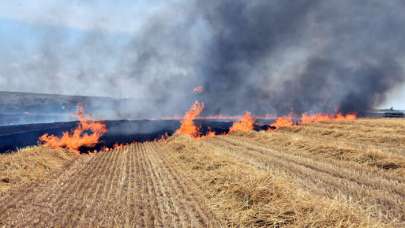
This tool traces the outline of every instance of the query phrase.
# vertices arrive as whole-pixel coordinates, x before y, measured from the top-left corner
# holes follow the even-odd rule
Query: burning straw
[[[97,121],[92,120],[91,118],[84,115],[84,108],[80,105],[76,114],[79,120],[79,124],[73,131],[69,132],[64,132],[61,137],[45,134],[41,136],[39,140],[44,146],[56,149],[65,148],[71,151],[78,152],[81,147],[94,147],[99,141],[101,136],[107,132],[107,128],[105,123]]]

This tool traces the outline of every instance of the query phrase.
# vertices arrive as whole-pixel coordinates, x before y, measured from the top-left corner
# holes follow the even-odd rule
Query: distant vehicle
[[[405,118],[405,111],[403,110],[396,110],[392,107],[388,109],[379,109],[370,111],[366,113],[367,116],[372,117],[377,117],[394,118]]]
[[[392,106],[391,108],[385,111],[384,112],[383,116],[389,118],[401,118],[405,117],[405,116],[404,112],[398,110],[394,110]]]

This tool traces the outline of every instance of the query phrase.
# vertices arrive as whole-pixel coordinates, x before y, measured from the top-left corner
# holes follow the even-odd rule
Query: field
[[[177,136],[154,142],[136,143],[106,152],[77,156],[61,151],[53,151],[40,147],[27,149],[18,153],[0,156],[0,226],[47,226],[76,227],[80,226],[171,227],[304,227],[405,227],[405,120],[396,119],[360,119],[354,122],[343,122],[317,123],[275,130],[268,132],[233,133],[228,135],[194,139],[184,136]],[[33,173],[40,167],[43,172]]]

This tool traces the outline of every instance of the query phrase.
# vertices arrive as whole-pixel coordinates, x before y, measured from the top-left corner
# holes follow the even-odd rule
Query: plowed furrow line
[[[134,162],[137,171],[136,178],[135,186],[137,191],[137,195],[133,192],[131,195],[131,197],[135,203],[136,206],[135,211],[138,216],[138,221],[140,227],[146,227],[147,225],[147,221],[146,217],[148,213],[148,203],[149,199],[145,197],[145,190],[146,186],[145,184],[144,177],[145,173],[141,162],[142,158],[141,154],[139,152],[139,146],[138,144],[134,144],[132,150],[131,150],[135,155],[134,159],[135,158]]]
[[[146,170],[145,170],[148,174],[146,177],[148,181],[149,185],[149,196],[151,200],[151,205],[155,215],[155,220],[154,222],[155,226],[163,227],[163,223],[162,223],[164,211],[163,212],[162,205],[164,203],[159,200],[157,192],[158,192],[160,187],[158,183],[155,182],[160,182],[160,180],[156,181],[155,179],[156,177],[154,168],[150,162],[148,158],[149,156],[149,150],[148,152],[144,145],[145,144],[141,144],[141,152],[143,155],[143,161],[146,168]]]
[[[326,122],[318,124],[306,125],[307,126],[311,126],[318,127],[324,129],[331,129],[352,130],[367,132],[389,133],[400,134],[405,134],[404,125],[400,126],[398,123],[394,124],[385,124],[381,123],[375,124],[377,123],[372,123],[372,124],[360,121],[355,121],[357,122],[341,122],[337,123],[331,122]]]
[[[17,196],[6,204],[1,206],[3,208],[0,219],[0,224],[6,223],[8,224],[13,221],[23,225],[26,223],[32,223],[32,221],[39,221],[38,217],[50,215],[54,215],[54,207],[48,205],[43,203],[50,199],[54,196],[56,191],[48,191],[48,189],[52,189],[59,188],[60,183],[66,183],[69,177],[70,176],[64,175],[67,173],[73,175],[79,174],[85,171],[87,167],[85,164],[78,164],[82,161],[77,161],[77,163],[72,165],[67,172],[63,174],[55,180],[50,181],[41,185],[36,185],[35,188],[25,189],[21,192],[17,192]],[[20,213],[24,211],[37,211],[37,213]],[[70,187],[69,185],[63,185],[64,189]],[[7,202],[3,198],[1,202]],[[48,212],[42,213],[44,209]]]
[[[127,206],[128,199],[129,193],[130,172],[129,171],[130,167],[128,165],[130,160],[128,148],[126,147],[127,148],[122,148],[120,153],[122,154],[121,157],[122,175],[119,176],[118,183],[118,188],[116,191],[116,195],[118,207],[118,208],[115,209],[121,212],[117,215],[119,215],[115,221],[119,221],[119,223],[115,223],[115,226],[120,225],[118,226],[123,226],[129,216],[129,209]]]
[[[279,159],[307,167],[314,170],[339,178],[341,178],[354,183],[371,188],[381,190],[395,194],[405,199],[405,184],[402,184],[396,180],[388,180],[384,177],[378,175],[374,175],[368,170],[364,170],[364,167],[353,165],[349,167],[345,167],[345,164],[342,164],[337,161],[332,164],[324,161],[318,161],[309,155],[294,155],[277,151],[253,144],[246,141],[242,143],[235,139],[219,138],[219,140],[234,146],[251,150],[261,154],[270,155]]]
[[[141,186],[142,183],[140,178],[142,178],[140,173],[139,154],[137,151],[138,145],[131,145],[129,149],[131,163],[130,164],[131,170],[130,177],[131,175],[130,181],[129,204],[129,212],[130,210],[128,221],[131,226],[145,226],[145,224],[142,217],[142,213],[144,213],[143,204],[142,200],[143,200],[141,192],[142,191]]]
[[[256,147],[260,148],[262,150],[270,150],[265,146],[270,146],[272,151],[280,151],[284,149],[284,151],[288,151],[288,154],[310,159],[319,162],[326,163],[328,162],[334,166],[338,167],[342,170],[343,169],[351,173],[356,173],[363,176],[367,181],[380,180],[388,182],[383,185],[387,187],[387,189],[398,188],[398,184],[403,184],[405,187],[405,177],[396,174],[390,173],[385,172],[379,169],[365,165],[359,164],[355,162],[344,160],[339,160],[330,158],[326,158],[321,155],[323,154],[313,154],[310,152],[305,151],[305,149],[291,147],[285,146],[274,146],[270,144],[264,144],[252,140],[239,137],[228,136],[229,142],[236,143],[239,145],[244,145]],[[355,179],[359,179],[356,176]],[[243,141],[243,143],[239,142]],[[391,183],[391,185],[388,184]],[[405,193],[405,191],[402,192]]]
[[[365,143],[361,140],[355,137],[350,138],[339,138],[338,142],[337,140],[336,142],[336,137],[327,135],[320,135],[319,137],[323,139],[324,141],[335,142],[339,145],[348,146],[352,147],[358,150],[362,150],[377,151],[385,153],[388,155],[405,156],[405,149],[400,149],[403,147],[398,146],[394,146],[387,144],[376,143],[374,142]],[[288,132],[288,133],[290,137],[299,136],[316,142],[317,141],[312,139],[314,139],[314,134],[303,132]]]
[[[171,217],[176,221],[173,221],[173,225],[181,223],[184,226],[189,226],[204,225],[195,222],[196,218],[200,221],[200,214],[196,213],[196,211],[189,207],[189,202],[193,201],[188,196],[193,193],[189,191],[185,192],[183,188],[177,188],[183,184],[178,182],[172,182],[176,177],[168,170],[161,165],[160,158],[156,159],[155,155],[155,151],[149,142],[147,146],[148,150],[148,158],[150,162],[153,166],[156,171],[155,173],[157,180],[160,180],[162,186],[161,187],[166,194],[167,194],[165,203],[175,212]],[[178,196],[180,192],[180,197]]]
[[[393,156],[397,157],[404,158],[405,154],[405,148],[398,146],[393,146],[388,144],[372,143],[365,143],[359,140],[354,137],[351,139],[339,139],[337,142],[335,137],[331,136],[321,136],[326,141],[333,142],[337,147],[341,147],[345,148],[350,147],[359,151],[375,151],[383,153],[387,157]],[[288,136],[292,138],[298,136],[308,141],[312,141],[314,143],[320,143],[314,139],[313,135],[309,134],[309,135],[305,134],[288,132]]]
[[[303,135],[325,137],[335,137],[334,140],[339,139],[339,140],[343,139],[351,141],[359,142],[359,141],[373,145],[377,145],[377,146],[381,144],[394,147],[403,146],[403,142],[405,138],[405,135],[400,134],[396,133],[382,133],[380,132],[369,135],[363,131],[359,130],[354,133],[348,133],[348,130],[340,129],[333,129],[327,128],[323,126],[307,126],[303,130],[295,131]]]
[[[129,192],[131,179],[130,178],[130,173],[131,175],[130,168],[131,170],[130,163],[131,159],[129,154],[128,147],[127,147],[122,150],[123,164],[122,162],[123,170],[123,174],[120,178],[119,183],[120,188],[117,194],[120,196],[118,202],[119,203],[121,212],[120,213],[120,221],[119,225],[122,226],[129,226],[128,220],[129,216],[130,213],[128,203],[129,205]],[[116,226],[118,225],[117,223]]]
[[[350,132],[350,134],[357,134],[360,136],[364,133],[378,134],[384,137],[384,135],[395,134],[400,136],[404,133],[405,133],[404,129],[389,127],[389,128],[381,126],[368,126],[362,125],[358,123],[350,125],[342,125],[342,122],[338,125],[330,123],[324,123],[320,124],[312,124],[304,125],[305,128],[317,132],[317,130],[326,131],[324,130],[336,132],[337,133],[346,132],[345,136],[346,134],[347,136],[347,132]]]
[[[125,178],[124,163],[125,156],[122,153],[122,149],[116,151],[112,151],[117,155],[116,162],[117,169],[113,178],[110,182],[109,196],[105,202],[107,204],[103,208],[102,214],[107,215],[105,218],[106,219],[105,223],[107,227],[113,227],[119,225],[117,224],[124,220],[122,217],[122,209],[123,211],[122,205],[119,204],[121,196],[119,194],[121,190],[122,185],[121,184],[121,178]]]
[[[194,176],[186,175],[184,173],[183,166],[177,166],[179,165],[177,161],[170,156],[168,156],[168,151],[163,151],[156,145],[155,144],[155,149],[160,152],[159,156],[161,156],[163,161],[168,164],[166,166],[173,170],[172,172],[177,174],[182,180],[186,180],[185,182],[190,188],[194,189],[193,193],[194,192],[199,194],[201,199],[205,199],[206,195],[207,196],[204,190],[205,190],[206,186],[195,178]],[[209,177],[214,177],[212,176],[207,173],[204,175],[209,175]],[[176,164],[176,166],[170,166],[170,164]],[[212,218],[215,218],[215,216],[210,214]],[[217,219],[212,219],[209,221],[213,221]]]
[[[155,191],[155,195],[154,198],[156,198],[159,203],[158,207],[161,215],[162,223],[166,226],[173,226],[180,221],[179,216],[175,211],[175,207],[171,201],[170,195],[169,195],[164,186],[167,183],[164,183],[160,173],[156,171],[156,169],[152,167],[153,165],[149,157],[150,157],[150,151],[145,151],[145,146],[143,146],[143,152],[148,154],[148,156],[145,156],[145,161],[147,158],[148,167],[150,168],[149,172],[151,173],[151,178],[152,178]]]
[[[214,224],[215,220],[208,210],[202,207],[202,198],[198,199],[202,195],[196,196],[195,193],[191,188],[186,186],[184,180],[180,181],[179,174],[174,171],[162,158],[160,153],[157,152],[164,152],[156,149],[156,144],[152,143],[148,143],[148,148],[151,161],[155,168],[164,178],[163,180],[167,179],[168,181],[167,186],[173,187],[173,193],[177,193],[174,197],[180,204],[184,204],[181,207],[186,209],[186,211],[189,211],[188,217],[192,219],[189,225],[194,226],[207,226],[211,224]]]
[[[213,224],[214,217],[205,206],[203,196],[187,185],[193,183],[186,183],[170,164],[162,159],[156,144],[134,144],[123,149],[113,151],[109,153],[101,153],[80,165],[73,166],[51,182],[31,192],[23,191],[15,195],[20,197],[14,204],[16,208],[11,208],[14,203],[0,205],[2,211],[0,224],[20,226],[63,227],[90,227],[94,226],[113,227],[119,226],[134,227],[207,227]]]
[[[94,174],[94,167],[97,167],[100,162],[100,157],[95,157],[92,162],[88,164],[85,171],[80,175],[75,175],[70,177],[67,181],[66,185],[70,186],[63,192],[60,199],[54,204],[58,209],[55,218],[55,224],[60,224],[65,225],[70,223],[74,219],[71,214],[74,214],[77,209],[77,200],[82,193],[82,188],[86,189],[87,182],[91,180]],[[74,181],[74,184],[70,184],[69,181]],[[78,180],[77,182],[73,180]],[[56,191],[59,189],[55,189]]]
[[[85,223],[93,224],[92,218],[95,218],[89,215],[90,212],[93,211],[93,208],[97,208],[95,205],[97,200],[97,193],[101,193],[102,184],[106,175],[105,169],[109,164],[109,162],[107,154],[101,154],[97,159],[94,169],[89,173],[93,173],[87,180],[86,184],[83,189],[81,196],[75,199],[77,207],[70,215],[75,220],[71,223],[74,226],[82,225]]]
[[[74,219],[73,215],[77,209],[76,206],[77,199],[80,198],[81,193],[82,195],[81,189],[86,188],[87,182],[91,180],[93,168],[90,167],[97,166],[98,160],[96,157],[91,164],[87,168],[85,172],[81,175],[74,176],[70,177],[70,181],[77,179],[78,181],[73,184],[70,184],[69,181],[65,184],[69,186],[63,193],[55,204],[58,209],[55,218],[55,223],[64,225],[68,223]],[[55,191],[59,191],[56,188]]]
[[[110,211],[113,206],[111,199],[112,195],[113,182],[117,177],[120,168],[118,164],[119,160],[120,153],[113,151],[108,153],[110,157],[109,162],[105,168],[105,172],[111,174],[102,181],[104,186],[103,191],[101,195],[99,195],[99,204],[94,207],[95,212],[96,216],[94,221],[98,223],[94,225],[103,226],[108,226],[109,220],[113,219]]]
[[[163,183],[162,189],[168,194],[168,196],[169,204],[173,206],[174,212],[172,215],[177,224],[182,227],[191,226],[191,221],[192,219],[189,213],[186,209],[184,204],[177,199],[177,189],[173,189],[173,185],[174,184],[169,181],[169,177],[166,173],[166,176],[158,181]],[[150,162],[150,158],[151,158],[153,152],[150,148],[150,147],[144,144],[143,145],[144,149],[146,153],[145,160],[148,160],[148,162],[151,166],[151,169],[156,169],[155,165],[157,164]],[[157,168],[159,173],[160,173],[160,168]]]
[[[82,178],[87,179],[91,176],[90,167],[94,165],[97,169],[97,158],[93,158],[91,161],[86,164],[86,168],[82,170],[71,175],[66,175],[65,180],[59,184],[63,186],[57,185],[52,188],[52,192],[56,194],[49,197],[48,202],[47,200],[48,206],[52,208],[52,216],[40,218],[46,220],[44,219],[50,220],[50,224],[60,224],[60,220],[64,214],[72,212],[64,210],[67,208],[67,203],[70,201],[68,195],[72,191],[74,191],[79,184],[86,184],[81,181]]]
[[[80,221],[83,221],[84,225],[88,227],[95,223],[94,219],[96,216],[94,208],[97,208],[98,201],[100,200],[98,196],[102,194],[103,186],[104,181],[108,174],[105,169],[109,164],[109,160],[107,154],[101,154],[99,158],[98,157],[99,161],[96,168],[94,169],[91,183],[87,186],[89,186],[86,190],[86,194],[83,199],[87,200],[83,200],[86,206],[81,213]]]
[[[205,199],[203,187],[198,184],[199,182],[195,179],[191,179],[181,174],[181,172],[171,165],[169,161],[170,159],[164,154],[168,152],[162,150],[159,145],[155,143],[151,143],[150,145],[152,148],[154,153],[152,153],[155,157],[157,156],[159,163],[159,167],[163,167],[167,170],[162,174],[169,174],[176,179],[177,183],[181,179],[182,184],[180,185],[188,192],[190,192],[190,195],[193,199],[193,201],[200,201],[199,203],[198,203],[192,205],[197,207],[194,209],[200,214],[202,221],[206,223],[203,225],[218,225],[217,220],[213,214],[205,208],[199,205],[204,205],[204,202],[200,202]]]
[[[233,155],[233,157],[246,162],[250,162],[254,159],[253,163],[260,163],[271,170],[278,169],[295,179],[301,179],[300,183],[304,183],[304,186],[309,189],[313,189],[314,186],[310,186],[305,183],[318,183],[317,188],[323,188],[329,197],[333,198],[342,195],[352,199],[367,207],[371,205],[379,205],[377,210],[385,216],[394,216],[394,218],[400,217],[405,211],[401,204],[403,197],[399,196],[396,194],[382,190],[371,189],[350,179],[343,178],[336,174],[331,175],[332,171],[328,172],[323,172],[323,170],[312,164],[306,164],[307,161],[302,162],[304,159],[297,156],[295,159],[289,159],[273,153],[274,152],[263,153],[252,148],[236,148],[231,149],[229,152]],[[210,142],[210,143],[218,148],[228,147],[233,144],[225,141]],[[320,166],[324,166],[322,163]]]
[[[318,185],[328,185],[325,181],[318,178],[312,178],[312,174],[301,170],[297,170],[295,166],[289,167],[284,164],[280,164],[270,158],[266,156],[260,155],[255,154],[248,151],[240,151],[232,148],[226,147],[216,142],[215,143],[211,142],[205,146],[214,150],[219,151],[218,155],[224,151],[233,159],[252,165],[254,167],[265,170],[271,171],[272,173],[276,172],[280,172],[285,175],[286,175],[295,179],[297,183],[300,183],[312,192],[315,193],[320,193],[324,195],[331,196],[331,194],[337,193],[335,189],[328,187],[328,189],[319,188]],[[301,175],[297,179],[297,173],[298,171]],[[334,182],[331,183],[335,184]]]
[[[150,195],[150,188],[151,182],[145,161],[145,155],[142,150],[141,145],[142,144],[138,144],[137,147],[138,161],[139,165],[140,177],[140,184],[138,185],[141,189],[141,199],[143,203],[143,210],[142,214],[144,226],[149,227],[153,227],[156,219],[151,203],[153,199]]]
[[[58,222],[61,219],[60,214],[67,213],[61,205],[63,205],[69,200],[66,194],[76,187],[80,183],[81,177],[89,175],[89,168],[88,164],[91,164],[95,162],[94,158],[92,158],[80,169],[75,172],[64,172],[63,177],[59,180],[52,186],[48,186],[48,188],[44,190],[44,195],[48,195],[48,200],[43,204],[47,204],[52,211],[51,216],[40,218],[41,220],[45,220],[49,221],[49,224],[53,224]],[[27,225],[31,224],[29,221]]]
[[[133,227],[139,219],[138,209],[137,211],[138,205],[136,204],[135,197],[135,191],[137,191],[135,184],[136,182],[136,178],[135,174],[137,174],[138,173],[136,169],[134,159],[135,161],[135,153],[133,150],[133,146],[131,146],[127,148],[127,165],[126,163],[127,168],[126,173],[127,171],[128,180],[125,197],[126,212],[125,216],[125,227],[131,227],[131,223]]]

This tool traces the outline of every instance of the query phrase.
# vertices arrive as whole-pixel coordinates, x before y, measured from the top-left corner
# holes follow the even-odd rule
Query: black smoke
[[[300,113],[321,111],[326,112],[363,112],[383,102],[388,91],[405,80],[403,66],[404,57],[402,41],[405,37],[405,32],[402,28],[405,18],[398,7],[404,6],[398,0],[385,3],[378,1],[275,1],[258,0],[254,1],[229,0],[205,1],[199,5],[211,27],[213,38],[206,51],[204,64],[200,67],[202,80],[207,91],[205,97],[208,109],[214,112],[241,112],[245,110],[251,110],[255,112],[275,112],[281,114],[292,112]],[[279,75],[275,69],[278,64],[287,65],[280,70],[285,71],[286,75]],[[297,62],[295,55],[304,55]]]
[[[240,114],[248,110],[256,114],[273,113],[278,114],[310,112],[363,112],[380,105],[387,100],[387,93],[404,83],[405,45],[405,31],[402,27],[405,23],[404,4],[401,0],[382,1],[378,0],[294,0],[250,0],[175,0],[165,2],[161,8],[154,13],[138,20],[143,25],[129,34],[116,34],[101,30],[94,30],[80,37],[55,29],[39,35],[38,55],[25,57],[8,60],[7,56],[21,51],[2,51],[0,67],[0,90],[70,94],[124,98],[124,102],[107,108],[109,113],[116,112],[116,118],[144,118],[181,114],[197,99],[205,102],[206,114]],[[193,88],[200,85],[206,89],[203,94],[192,94]],[[119,28],[120,31],[132,31],[131,29]],[[94,21],[95,26],[103,21]],[[60,15],[61,19],[70,15]]]

